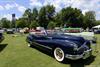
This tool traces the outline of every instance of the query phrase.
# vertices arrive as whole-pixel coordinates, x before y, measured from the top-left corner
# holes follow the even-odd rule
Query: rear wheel
[[[62,62],[64,61],[65,57],[64,51],[60,48],[58,47],[54,49],[54,56],[57,61]]]

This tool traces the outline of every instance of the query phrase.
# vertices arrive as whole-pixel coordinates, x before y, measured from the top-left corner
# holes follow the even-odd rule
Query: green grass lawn
[[[96,35],[96,37],[98,37],[97,45],[96,50],[97,48],[98,52],[93,51],[93,56],[90,58],[86,60],[81,60],[73,61],[69,60],[64,63],[60,63],[58,62],[52,57],[51,56],[39,51],[40,50],[36,50],[38,49],[28,47],[26,41],[25,42],[26,36],[27,35],[22,36],[20,35],[17,37],[12,37],[12,35],[9,35],[5,34],[5,39],[0,45],[0,67],[100,67],[100,44],[99,46],[100,42],[100,35]]]

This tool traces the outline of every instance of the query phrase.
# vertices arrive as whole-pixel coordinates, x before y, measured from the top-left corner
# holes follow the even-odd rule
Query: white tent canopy
[[[98,25],[91,28],[96,28],[100,29],[100,25]]]

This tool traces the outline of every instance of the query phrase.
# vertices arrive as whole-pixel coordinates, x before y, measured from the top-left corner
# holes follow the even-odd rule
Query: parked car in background
[[[92,26],[92,30],[93,30],[95,34],[100,34],[100,25],[98,25],[93,27]]]
[[[35,29],[31,29],[30,28],[29,33],[33,34],[44,35],[45,33],[45,31],[43,27],[38,27]]]
[[[25,34],[28,33],[29,33],[29,27],[28,29],[27,27],[23,29]]]
[[[96,34],[100,34],[100,30],[95,30],[94,33]]]
[[[30,33],[27,37],[26,41],[29,43],[28,46],[33,46],[33,45],[37,47],[40,47],[42,49],[48,51],[46,52],[51,51],[57,61],[62,62],[66,59],[64,58],[67,58],[73,60],[77,60],[83,58],[81,59],[85,59],[91,56],[91,50],[92,52],[91,45],[90,41],[83,38],[84,37],[69,35],[60,33],[55,31],[54,33],[50,34],[44,32],[45,34],[43,35]]]
[[[4,34],[3,33],[6,31],[4,29],[0,29],[0,33]]]
[[[84,32],[83,29],[79,28],[64,28],[62,29],[64,33],[65,34],[77,36],[80,36],[88,40],[90,40],[92,44],[96,44],[97,39],[94,34],[94,32],[87,32],[89,31]]]
[[[8,34],[14,34],[15,31],[12,29],[7,29],[6,32]]]

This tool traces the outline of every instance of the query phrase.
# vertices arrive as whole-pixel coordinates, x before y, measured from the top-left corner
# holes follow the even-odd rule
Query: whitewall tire
[[[58,47],[54,49],[54,56],[57,61],[62,62],[64,61],[65,57],[64,51],[60,48]]]

